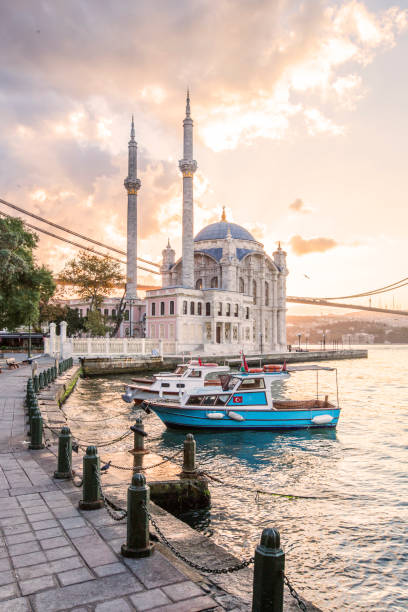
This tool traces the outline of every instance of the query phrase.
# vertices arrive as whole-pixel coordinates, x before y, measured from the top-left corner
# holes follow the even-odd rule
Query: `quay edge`
[[[95,376],[133,373],[146,370],[157,371],[168,368],[172,368],[182,362],[199,356],[205,361],[217,363],[221,365],[230,362],[233,367],[239,363],[241,358],[240,353],[225,355],[209,355],[196,353],[198,355],[167,355],[163,357],[142,356],[126,357],[86,357],[80,358],[84,375],[90,377]],[[245,355],[249,365],[267,364],[285,363],[289,364],[322,361],[368,358],[368,349],[343,349],[339,350],[324,350]]]

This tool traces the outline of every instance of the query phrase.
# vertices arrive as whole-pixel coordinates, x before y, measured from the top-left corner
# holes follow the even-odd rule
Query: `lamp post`
[[[31,318],[29,318],[28,328],[29,332],[28,339],[28,353],[27,358],[30,359],[31,359]]]
[[[323,331],[323,350],[325,350],[326,346],[326,331]]]
[[[297,333],[298,341],[298,349],[300,352],[301,348],[301,335],[302,335],[301,333]]]
[[[309,336],[308,333],[305,338],[306,342],[306,351],[308,350],[308,346]]]

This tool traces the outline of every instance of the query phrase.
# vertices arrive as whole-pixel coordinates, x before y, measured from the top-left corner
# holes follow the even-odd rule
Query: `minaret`
[[[126,299],[133,299],[137,298],[137,192],[141,186],[141,182],[137,177],[137,143],[135,140],[134,121],[132,116],[132,120],[130,138],[128,145],[128,175],[124,182],[128,195],[127,228],[127,262],[126,295]]]
[[[189,92],[187,89],[186,116],[183,122],[184,137],[183,144],[183,158],[179,162],[179,167],[183,176],[183,207],[182,224],[183,228],[182,235],[182,286],[188,288],[194,288],[194,254],[193,231],[193,177],[197,167],[197,163],[193,158],[193,121],[190,115],[190,103]]]

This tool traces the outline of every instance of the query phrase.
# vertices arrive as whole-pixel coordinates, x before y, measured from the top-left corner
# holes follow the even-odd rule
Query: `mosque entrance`
[[[222,325],[219,323],[217,323],[216,328],[216,343],[220,344],[221,342],[221,337]]]

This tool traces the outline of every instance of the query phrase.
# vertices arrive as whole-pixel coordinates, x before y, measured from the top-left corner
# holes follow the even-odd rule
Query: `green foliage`
[[[65,316],[65,320],[67,323],[67,335],[72,336],[77,334],[85,330],[86,319],[82,318],[79,314],[77,310],[69,308],[70,307],[65,307],[66,312]]]
[[[90,310],[85,321],[85,329],[94,337],[100,337],[105,336],[109,329],[110,328],[106,325],[104,316],[97,310]]]
[[[103,298],[111,294],[114,289],[119,285],[124,282],[124,278],[120,270],[120,264],[107,257],[102,257],[89,253],[85,251],[81,251],[76,259],[69,261],[60,275],[60,281],[73,287],[78,297],[90,303],[90,311],[93,311],[101,305]]]
[[[0,328],[13,330],[19,326],[37,322],[39,317],[39,305],[41,300],[48,301],[56,289],[50,270],[43,266],[38,266],[35,261],[33,252],[37,245],[38,237],[27,229],[19,218],[0,218]]]

